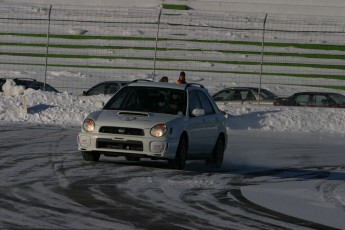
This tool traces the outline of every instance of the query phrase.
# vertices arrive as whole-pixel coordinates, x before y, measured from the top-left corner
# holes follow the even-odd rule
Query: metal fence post
[[[265,14],[265,16],[263,26],[262,40],[261,51],[261,55],[260,72],[259,87],[258,92],[259,98],[258,102],[260,105],[260,97],[261,92],[262,76],[263,64],[264,50],[264,44],[265,40],[264,42],[265,36],[265,27],[267,18],[267,14]]]
[[[44,91],[46,87],[47,70],[48,59],[49,47],[49,43],[50,27],[51,13],[52,5],[50,5],[49,10],[48,17],[48,21],[47,38],[46,49],[45,66],[44,83]]]
[[[158,17],[157,28],[156,38],[155,47],[154,58],[153,73],[153,82],[155,79],[155,71],[156,61],[157,49],[158,39],[159,33],[160,21],[162,10],[163,9],[160,9]]]

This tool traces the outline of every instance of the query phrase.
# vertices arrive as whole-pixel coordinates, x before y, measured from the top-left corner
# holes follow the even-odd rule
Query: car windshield
[[[186,114],[186,109],[187,101],[186,92],[182,90],[166,88],[152,87],[148,87],[128,86],[123,88],[114,95],[105,106],[104,109],[109,110],[124,110],[128,111],[149,112],[157,113],[176,114]]]

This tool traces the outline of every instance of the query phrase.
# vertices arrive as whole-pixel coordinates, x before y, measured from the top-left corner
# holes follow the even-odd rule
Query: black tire
[[[99,153],[89,152],[82,152],[83,159],[86,161],[92,161],[96,162],[99,161],[100,158],[100,154]]]
[[[125,157],[127,161],[140,161],[140,157],[126,156]]]
[[[188,139],[186,135],[187,134],[183,134],[180,139],[176,153],[175,158],[176,159],[170,160],[168,161],[169,167],[172,169],[183,170],[185,166],[186,159],[188,148]]]
[[[225,147],[225,143],[223,136],[219,136],[216,143],[212,153],[212,158],[211,162],[216,168],[220,168],[223,162]],[[209,162],[207,161],[206,161],[207,163]]]

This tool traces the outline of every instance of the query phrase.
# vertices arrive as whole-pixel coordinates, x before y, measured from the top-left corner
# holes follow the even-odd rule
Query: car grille
[[[116,127],[106,126],[102,126],[99,130],[100,133],[105,133],[118,134],[129,135],[144,136],[144,130],[136,128],[132,128]]]
[[[140,141],[129,141],[113,140],[109,139],[99,138],[98,140],[97,138],[96,144],[97,148],[113,149],[122,150],[143,151],[143,143]]]

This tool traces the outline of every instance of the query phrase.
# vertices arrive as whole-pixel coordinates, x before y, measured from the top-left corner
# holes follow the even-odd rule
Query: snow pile
[[[17,86],[15,82],[11,79],[6,79],[6,81],[4,85],[2,86],[2,90],[5,95],[10,96],[18,96],[23,94],[25,89],[23,86]]]
[[[250,106],[232,105],[219,106],[230,115],[228,121],[228,128],[236,130],[263,130],[267,131],[310,132],[342,133],[345,133],[345,110],[337,108],[322,108],[300,107],[284,107],[266,106],[254,105]]]
[[[96,102],[105,102],[111,97],[107,96],[94,96],[90,97],[82,96],[73,96],[68,93],[54,93],[30,89],[24,91],[23,95],[19,96],[16,92],[16,86],[12,88],[12,97],[4,93],[0,93],[0,122],[8,123],[15,122],[21,122],[37,124],[62,125],[80,125],[85,117],[91,112],[98,109],[95,105]],[[22,108],[27,107],[27,111]]]
[[[19,122],[55,125],[80,125],[85,117],[91,112],[98,110],[96,106],[96,102],[107,102],[111,96],[100,95],[94,96],[75,96],[67,92],[61,93],[54,93],[29,89],[25,90],[8,81],[4,86],[4,93],[0,93],[0,122],[10,123],[13,122]],[[248,105],[244,106],[238,105],[223,105],[218,106],[224,111],[229,114],[228,119],[228,128],[232,130],[253,130],[291,132],[314,132],[337,133],[345,133],[345,110],[333,108],[312,108],[290,107],[276,107],[268,105]],[[27,112],[23,107],[27,106]]]

